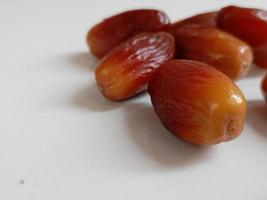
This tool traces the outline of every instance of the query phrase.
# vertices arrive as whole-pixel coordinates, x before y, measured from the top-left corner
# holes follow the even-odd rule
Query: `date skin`
[[[265,50],[254,50],[254,54],[255,58],[254,60],[255,64],[256,64],[262,68],[267,69],[267,49]]]
[[[89,47],[91,51],[96,57],[101,58],[105,55],[115,47],[124,41],[137,34],[144,32],[154,32],[159,31],[166,30],[170,28],[170,21],[167,15],[163,12],[158,10],[146,9],[140,10],[133,10],[121,13],[106,19],[102,22],[94,26],[89,32],[87,36],[87,42]]]
[[[136,94],[146,90],[148,82],[155,71],[161,64],[174,58],[175,56],[175,41],[173,36],[164,32],[159,32],[157,33],[142,33],[131,38],[114,49],[103,58],[100,62],[95,73],[97,84],[100,90],[105,97],[111,100],[118,101],[124,100]]]
[[[191,24],[200,24],[213,27],[216,27],[216,22],[217,12],[213,11],[215,12],[209,12],[196,15],[175,23],[173,24],[174,28],[178,26],[181,26]]]
[[[233,6],[229,6],[220,10],[217,17],[217,26],[221,29],[226,31],[236,36],[244,41],[253,47],[255,54],[255,63],[263,68],[267,68],[267,56],[266,58],[267,52],[267,11],[262,10],[258,9],[249,8],[245,8]]]
[[[207,64],[194,61],[184,60],[175,60],[164,63],[150,80],[148,89],[154,109],[163,124],[171,133],[188,142],[199,145],[210,145],[231,140],[239,136],[243,128],[247,107],[245,97],[237,86],[224,74]]]
[[[267,103],[267,74],[266,74],[263,79],[261,85],[263,94],[266,101]]]
[[[194,25],[186,25],[175,28],[174,34],[176,41],[178,53],[178,57],[197,61],[204,62],[216,68],[234,80],[238,79],[245,75],[248,71],[252,62],[253,58],[253,54],[251,48],[245,43],[231,35],[216,28],[202,25],[192,24]]]

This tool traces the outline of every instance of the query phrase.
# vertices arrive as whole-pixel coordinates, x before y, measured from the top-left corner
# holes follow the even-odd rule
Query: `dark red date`
[[[260,9],[244,8],[234,6],[230,6],[224,8],[218,13],[217,22],[218,27],[238,37],[253,47],[255,54],[255,63],[262,67],[267,68],[267,11],[261,10]]]
[[[164,12],[157,10],[147,10],[143,9],[141,10],[135,10],[124,12],[106,19],[102,22],[94,26],[89,32],[87,36],[87,43],[90,48],[92,53],[99,58],[101,58],[118,45],[122,42],[137,34],[144,32],[151,32],[164,30],[170,28],[170,21],[168,17]]]
[[[155,71],[159,66],[165,62],[174,58],[175,54],[175,41],[173,36],[167,33],[161,32],[156,33],[144,33],[137,35],[118,46],[109,53],[102,59],[95,72],[97,84],[100,90],[105,97],[112,100],[118,101],[126,99],[142,91],[146,90],[148,82]]]

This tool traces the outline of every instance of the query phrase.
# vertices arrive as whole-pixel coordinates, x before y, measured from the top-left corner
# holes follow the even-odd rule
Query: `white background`
[[[110,1],[106,0],[46,1],[22,1],[0,0],[0,200],[87,200],[91,199],[138,200],[148,199],[159,200],[184,199],[249,200],[253,199],[262,200],[267,199],[267,110],[259,88],[260,80],[265,71],[253,69],[249,75],[238,83],[248,100],[248,117],[243,135],[234,141],[210,147],[202,148],[190,145],[180,141],[165,130],[153,112],[148,96],[144,95],[123,103],[115,103],[105,100],[95,87],[93,70],[97,60],[88,53],[85,38],[88,29],[103,18],[123,10],[138,8],[158,8],[166,11],[173,21],[203,11],[217,9],[223,5],[232,4],[248,5],[267,9],[267,0],[242,1],[197,0],[153,0],[122,0]]]

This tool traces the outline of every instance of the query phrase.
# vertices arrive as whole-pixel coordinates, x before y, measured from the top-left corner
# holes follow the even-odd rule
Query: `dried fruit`
[[[148,81],[157,68],[163,63],[174,58],[175,54],[175,41],[173,36],[167,33],[161,32],[156,33],[144,33],[137,35],[118,46],[104,57],[97,68],[95,73],[98,86],[105,97],[109,99],[118,101],[126,99],[146,89]]]
[[[256,9],[236,7],[237,6],[229,6],[224,8],[218,13],[217,22],[218,27],[240,38],[252,46],[255,51],[255,61],[258,65],[263,67],[267,67],[267,57],[261,55],[267,55],[267,11]]]
[[[267,100],[267,74],[266,74],[263,79],[262,82],[261,87],[262,85],[262,89],[266,102]]]
[[[217,12],[209,12],[205,13],[199,14],[183,20],[181,21],[176,22],[173,27],[180,26],[191,24],[200,24],[208,26],[214,27],[216,26],[216,22]]]
[[[203,145],[216,144],[224,141],[228,141],[237,137],[242,131],[246,114],[246,100],[239,88],[226,76],[222,73],[214,68],[206,64],[194,61],[184,60],[174,60],[164,63],[155,73],[149,82],[148,91],[150,95],[153,106],[163,125],[175,135],[188,142],[195,144]]]
[[[263,68],[267,68],[267,49],[265,50],[254,50],[254,54],[255,60],[254,59],[255,64],[256,64],[261,67]]]
[[[227,75],[233,80],[237,79],[246,74],[251,64],[253,57],[252,51],[248,45],[231,35],[215,28],[206,26],[193,24],[194,25],[189,25],[181,26],[176,28],[173,33],[175,36],[177,47],[178,55],[179,57],[204,62],[216,68]]]
[[[134,10],[121,13],[117,15],[113,16],[94,26],[89,32],[87,36],[87,43],[90,48],[92,53],[98,57],[101,58],[111,50],[122,42],[139,33],[146,32],[151,32],[163,30],[170,28],[170,20],[164,12],[157,10],[147,10],[144,9],[140,10]]]

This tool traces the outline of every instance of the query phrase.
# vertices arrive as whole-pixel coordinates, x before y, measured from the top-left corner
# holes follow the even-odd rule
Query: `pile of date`
[[[241,90],[234,82],[249,73],[250,68],[253,63],[258,67],[267,68],[267,11],[256,9],[233,6],[227,6],[218,11],[199,14],[172,24],[166,14],[159,10],[144,9],[127,11],[108,18],[91,28],[87,36],[87,42],[91,52],[100,59],[95,74],[97,86],[105,98],[115,101],[122,101],[133,97],[140,93],[148,91],[155,112],[164,126],[173,134],[179,138],[193,144],[200,145],[210,145],[231,140],[239,136],[242,132],[246,117],[247,107],[247,102]],[[267,100],[267,75],[261,85],[263,94]]]

